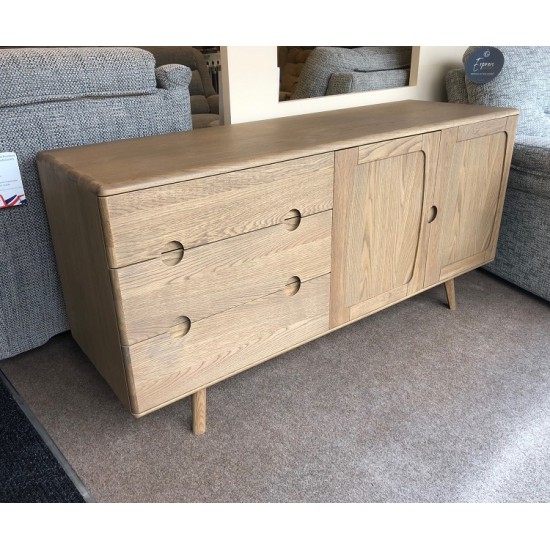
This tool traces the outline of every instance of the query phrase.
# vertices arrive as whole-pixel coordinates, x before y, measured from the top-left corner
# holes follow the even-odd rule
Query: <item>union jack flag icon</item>
[[[21,205],[26,203],[26,198],[24,194],[16,195],[6,198],[0,194],[0,208],[4,208]]]

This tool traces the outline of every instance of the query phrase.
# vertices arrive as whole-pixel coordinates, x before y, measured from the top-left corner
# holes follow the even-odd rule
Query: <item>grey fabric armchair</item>
[[[220,121],[220,113],[219,96],[213,85],[211,76],[204,57],[199,50],[190,46],[147,46],[142,48],[152,53],[155,57],[157,66],[168,64],[179,64],[189,67],[192,73],[191,81],[189,86],[193,129],[219,125]]]
[[[512,283],[545,299],[550,299],[550,47],[498,47],[504,53],[504,66],[500,74],[493,80],[484,84],[476,84],[466,79],[464,69],[455,69],[447,73],[446,80],[447,95],[450,102],[482,104],[515,107],[520,110],[519,121],[495,261],[484,268]],[[463,56],[465,60],[473,48],[468,48]]]
[[[16,152],[27,200],[25,205],[0,209],[0,360],[42,345],[55,334],[69,330],[35,160],[37,151],[180,131],[191,130],[189,88],[191,73],[187,67],[171,65],[155,69],[155,58],[148,52],[135,48],[0,48],[0,152]]]

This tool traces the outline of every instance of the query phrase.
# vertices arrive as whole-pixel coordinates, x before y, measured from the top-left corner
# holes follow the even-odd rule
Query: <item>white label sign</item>
[[[26,200],[20,172],[16,153],[12,152],[0,152],[0,209],[25,204]]]

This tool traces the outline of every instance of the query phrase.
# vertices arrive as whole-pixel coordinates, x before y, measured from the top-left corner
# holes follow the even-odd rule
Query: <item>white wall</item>
[[[417,84],[411,86],[388,90],[379,90],[375,91],[282,102],[278,102],[278,85],[277,48],[272,46],[254,47],[235,47],[229,46],[222,48],[224,99],[224,114],[226,123],[236,123],[330,110],[356,106],[410,99],[430,100],[439,101],[445,100],[444,89],[444,75],[449,68],[461,66],[463,53],[467,46],[448,47],[416,47],[413,51],[413,74],[415,63],[417,68]]]

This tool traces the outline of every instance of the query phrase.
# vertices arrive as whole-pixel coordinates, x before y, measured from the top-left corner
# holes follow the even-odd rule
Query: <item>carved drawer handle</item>
[[[296,209],[291,209],[285,216],[283,222],[287,230],[290,231],[297,229],[300,224],[301,220],[301,215],[300,211]]]
[[[170,328],[170,332],[171,336],[175,338],[179,338],[185,336],[189,331],[191,327],[191,322],[189,318],[185,316],[181,316],[176,319],[174,323]]]
[[[437,216],[438,210],[436,206],[435,205],[431,207],[428,216],[428,223],[432,223],[435,219]]]
[[[301,286],[301,281],[299,277],[295,276],[292,276],[286,283],[284,291],[287,296],[292,296],[296,294],[299,290]]]
[[[164,245],[161,251],[161,258],[162,262],[166,265],[171,266],[178,264],[182,259],[184,255],[184,248],[182,243],[178,241],[170,241]]]

